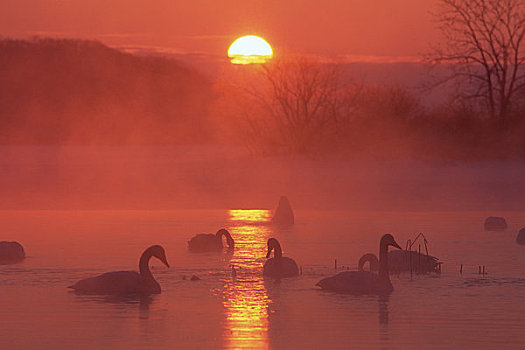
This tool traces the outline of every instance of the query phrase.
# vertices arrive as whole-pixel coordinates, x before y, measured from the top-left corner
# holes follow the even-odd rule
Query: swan
[[[484,223],[484,229],[487,231],[503,231],[507,229],[508,227],[505,218],[501,217],[487,217]]]
[[[398,273],[403,272],[431,273],[432,272],[440,273],[440,268],[441,262],[438,262],[438,258],[428,255],[422,254],[416,251],[400,250],[388,252],[388,261],[389,271]],[[360,258],[358,264],[358,271],[364,271],[364,266],[368,261],[370,265],[370,271],[379,271],[379,261],[376,255],[372,253],[367,253]]]
[[[188,242],[188,249],[192,252],[206,252],[221,251],[223,248],[222,236],[224,235],[226,238],[228,246],[228,249],[232,250],[234,247],[234,241],[230,234],[228,230],[224,229],[219,229],[215,235],[211,234],[198,234],[191,238]]]
[[[268,251],[266,257],[268,259],[265,263],[263,269],[263,276],[269,276],[278,278],[283,277],[291,277],[299,275],[299,271],[298,267],[296,263],[293,259],[286,257],[282,257],[282,250],[278,240],[274,238],[270,238],[267,242]],[[274,257],[269,259],[270,256],[273,249],[274,251]]]
[[[20,243],[16,242],[0,241],[0,265],[8,264],[12,264],[20,262],[25,259],[25,252],[23,247]]]
[[[521,245],[525,245],[525,227],[519,231],[517,236],[516,239],[516,243],[520,244]]]
[[[334,276],[322,279],[316,285],[323,289],[338,292],[344,292],[354,294],[388,294],[394,290],[389,277],[388,262],[388,246],[392,246],[401,249],[401,247],[395,242],[394,237],[390,234],[385,234],[380,241],[379,274],[363,271],[348,271],[342,272]]]
[[[281,196],[279,200],[278,206],[271,221],[275,224],[285,226],[290,226],[294,224],[294,215],[289,201],[286,196]]]
[[[138,294],[157,294],[161,292],[161,287],[154,278],[149,268],[148,264],[151,257],[156,257],[169,268],[164,249],[159,245],[153,245],[145,250],[142,254],[139,261],[139,269],[140,273],[133,271],[124,271],[110,272],[94,277],[83,279],[68,287],[79,293],[86,294],[113,295]]]

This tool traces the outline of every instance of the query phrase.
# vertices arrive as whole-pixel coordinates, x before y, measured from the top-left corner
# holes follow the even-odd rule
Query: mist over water
[[[242,148],[221,146],[22,146],[0,146],[0,184],[3,189],[3,199],[0,203],[1,209],[138,209],[259,208],[274,209],[280,196],[284,194],[290,197],[294,208],[329,210],[345,209],[362,210],[521,210],[525,204],[522,194],[525,189],[525,181],[521,175],[525,172],[525,163],[519,161],[431,162],[411,160],[382,160],[360,159],[349,161],[280,157],[253,158]]]

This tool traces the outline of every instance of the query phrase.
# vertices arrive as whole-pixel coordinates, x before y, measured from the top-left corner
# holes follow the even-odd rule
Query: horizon
[[[404,0],[394,4],[387,0],[381,0],[373,4],[335,0],[328,3],[317,0],[282,2],[265,1],[238,3],[231,0],[221,2],[220,8],[230,8],[223,18],[217,17],[218,9],[214,1],[203,0],[196,3],[174,4],[166,0],[159,0],[147,5],[146,9],[134,2],[117,0],[84,2],[77,0],[50,5],[43,0],[27,0],[22,3],[8,1],[0,3],[0,31],[2,35],[23,38],[34,36],[64,37],[99,40],[112,47],[139,47],[175,53],[208,55],[212,57],[225,56],[229,45],[238,37],[248,34],[255,34],[264,37],[275,49],[299,54],[332,57],[390,58],[418,57],[428,50],[429,44],[437,40],[438,34],[431,21],[430,12],[435,1]],[[320,13],[308,11],[321,5],[325,8]]]

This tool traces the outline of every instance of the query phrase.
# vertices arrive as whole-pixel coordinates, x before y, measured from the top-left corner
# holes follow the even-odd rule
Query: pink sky
[[[25,37],[33,35],[89,38],[96,39],[113,46],[152,46],[184,53],[200,53],[224,56],[229,45],[238,35],[255,34],[265,37],[274,47],[292,52],[321,55],[386,56],[416,56],[425,51],[436,35],[429,11],[435,6],[436,0],[250,0],[243,1],[231,0],[150,0],[1,0],[0,5],[0,36]]]

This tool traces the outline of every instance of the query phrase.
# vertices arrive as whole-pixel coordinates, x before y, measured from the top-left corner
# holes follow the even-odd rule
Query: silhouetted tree
[[[286,153],[295,154],[303,154],[318,150],[334,134],[338,120],[343,112],[345,103],[345,90],[338,65],[319,62],[302,57],[286,60],[275,60],[260,67],[260,78],[257,85],[247,89],[251,102],[259,106],[259,113],[247,113],[246,117],[250,133],[260,137],[262,133],[267,133],[267,139]]]
[[[512,108],[518,93],[525,88],[525,74],[524,70],[525,54],[523,41],[525,34],[525,1],[521,0],[438,0],[439,6],[438,12],[434,14],[440,25],[440,29],[446,41],[446,46],[435,49],[431,56],[431,60],[435,63],[448,63],[453,70],[452,74],[447,78],[466,83],[468,87],[461,93],[461,97],[472,99],[477,99],[483,102],[489,116],[500,128],[507,128],[512,114]]]
[[[418,99],[404,87],[396,85],[377,85],[361,84],[348,90],[347,112],[343,116],[343,122],[339,123],[338,133],[339,139],[339,146],[345,154],[359,153],[359,151],[386,155],[401,154],[405,152],[405,145],[409,137],[409,128],[414,119],[420,116],[422,109]]]
[[[408,125],[417,113],[421,113],[418,99],[401,86],[378,85],[368,85],[362,82],[355,83],[343,65],[302,57],[283,59],[258,66],[237,67],[234,74],[228,74],[227,84],[220,84],[225,99],[216,110],[221,114],[220,121],[224,131],[232,126],[237,127],[237,133],[230,138],[234,140],[242,139],[244,143],[254,154],[265,155],[278,153],[292,155],[298,154],[316,156],[337,153],[347,155],[363,152],[391,152],[406,136]],[[240,77],[236,83],[232,83],[233,77]]]
[[[178,61],[161,57],[142,57],[129,54],[106,46],[99,42],[71,39],[34,38],[30,40],[0,39],[0,144],[20,143],[27,144],[81,144],[102,143],[106,144],[133,143],[160,144],[200,143],[209,142],[212,132],[208,126],[208,107],[213,97],[210,87],[210,79]]]

